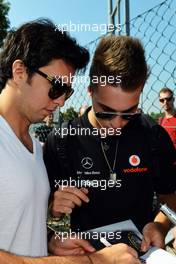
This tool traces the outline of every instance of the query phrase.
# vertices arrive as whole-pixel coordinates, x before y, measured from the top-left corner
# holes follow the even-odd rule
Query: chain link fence
[[[158,93],[160,89],[166,86],[174,90],[176,89],[176,4],[175,0],[166,0],[144,13],[139,15],[130,21],[130,28],[131,36],[139,38],[143,43],[146,53],[147,61],[151,69],[151,73],[141,97],[140,106],[146,114],[152,112],[159,113],[161,109],[158,102]],[[84,75],[77,75],[73,86],[75,90],[74,96],[71,97],[66,104],[62,111],[67,111],[65,110],[73,106],[76,111],[78,111],[81,105],[91,105],[90,99],[87,93],[87,89],[89,82],[88,74],[90,63]],[[92,57],[98,42],[99,42],[99,38],[93,41],[92,41],[86,45]],[[122,30],[117,34],[125,35],[125,25],[122,25]]]

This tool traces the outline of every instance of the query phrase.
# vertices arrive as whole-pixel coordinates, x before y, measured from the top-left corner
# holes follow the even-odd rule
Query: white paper
[[[144,255],[140,257],[141,263],[152,264],[176,264],[176,256],[174,256],[162,249],[160,249],[156,247],[151,247]],[[137,228],[131,220],[127,220],[127,221],[120,222],[105,226],[90,230],[88,231],[95,232],[113,232],[118,230],[121,231],[131,231],[135,232],[142,240],[142,236],[141,234]],[[102,243],[105,244],[107,243]]]
[[[166,250],[155,248],[157,247],[152,247],[146,254],[141,257],[142,260],[146,260],[147,261],[143,263],[152,264],[176,264],[176,257],[165,251]]]

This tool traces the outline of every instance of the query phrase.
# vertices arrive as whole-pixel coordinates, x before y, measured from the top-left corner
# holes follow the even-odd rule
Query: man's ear
[[[18,84],[20,82],[25,80],[26,81],[28,74],[27,76],[26,68],[24,64],[21,60],[17,59],[19,60],[15,60],[12,65],[12,74],[14,82]]]

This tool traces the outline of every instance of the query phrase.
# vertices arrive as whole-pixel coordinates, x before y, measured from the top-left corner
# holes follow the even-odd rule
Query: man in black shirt
[[[44,158],[48,173],[51,187],[54,197],[52,211],[54,216],[59,217],[64,213],[69,213],[71,217],[71,224],[72,230],[81,231],[125,220],[131,219],[143,233],[144,237],[141,249],[146,250],[151,244],[160,247],[164,247],[164,238],[170,226],[169,220],[161,213],[154,217],[152,207],[154,191],[158,194],[160,202],[167,202],[172,208],[176,210],[175,185],[174,148],[166,132],[158,125],[150,121],[143,115],[137,112],[140,96],[149,73],[142,45],[137,39],[121,36],[110,36],[102,39],[96,49],[90,71],[90,81],[89,92],[92,98],[92,107],[88,108],[84,115],[71,122],[67,130],[67,135],[62,138],[57,135],[65,131],[60,130],[50,135],[44,149]],[[68,185],[58,189],[59,185]],[[60,156],[58,149],[63,150]]]

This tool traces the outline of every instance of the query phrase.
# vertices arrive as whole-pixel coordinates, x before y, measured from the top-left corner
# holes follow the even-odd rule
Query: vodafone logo
[[[130,155],[129,162],[132,166],[138,166],[140,163],[140,158],[136,155],[132,155],[131,157]]]

